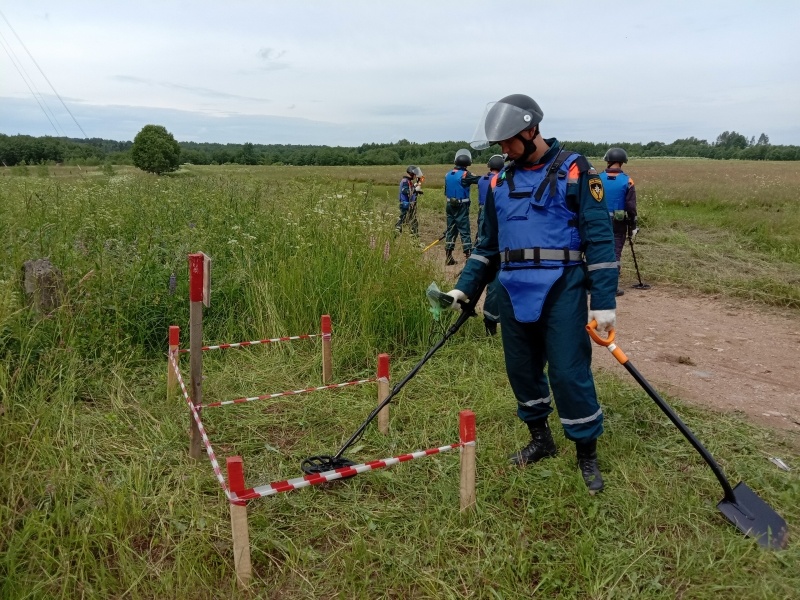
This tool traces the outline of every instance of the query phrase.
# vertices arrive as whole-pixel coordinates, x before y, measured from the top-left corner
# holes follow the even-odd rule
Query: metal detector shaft
[[[367,418],[336,454],[332,459],[335,460],[341,458],[343,454],[359,437],[374,418],[392,399],[418,372],[422,367],[444,344],[451,336],[455,334],[468,319],[475,314],[474,303],[461,303],[462,310],[460,315],[454,324],[450,327],[439,341],[432,347],[428,351],[425,355],[405,377],[395,385],[389,393],[370,414]]]
[[[637,276],[639,283],[639,288],[644,289],[651,287],[643,282],[642,281],[634,248],[633,236],[631,236],[629,231],[628,238]]]

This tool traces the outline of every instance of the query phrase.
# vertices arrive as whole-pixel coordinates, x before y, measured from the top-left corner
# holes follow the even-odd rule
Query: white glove
[[[417,183],[414,187],[414,191],[418,192],[421,191],[421,184]]]
[[[449,309],[461,311],[461,306],[459,301],[467,301],[467,296],[462,290],[454,289],[446,293],[454,299]]]
[[[607,310],[590,310],[588,317],[590,323],[593,319],[598,323],[596,328],[598,332],[607,332],[615,328],[616,322],[616,314],[615,309],[611,309]]]
[[[632,240],[635,239],[636,235],[638,234],[639,228],[637,227],[631,231],[631,238]]]

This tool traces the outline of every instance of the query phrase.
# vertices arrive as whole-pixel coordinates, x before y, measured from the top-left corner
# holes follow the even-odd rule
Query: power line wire
[[[14,34],[20,44],[26,52],[52,90],[76,125],[83,134],[84,138],[88,138],[88,136],[80,125],[75,117],[39,65],[6,17],[0,9],[0,15]]]
[[[63,135],[58,129],[43,105],[44,100],[43,95],[40,100],[41,92],[37,96],[38,88],[34,92],[35,85],[26,72],[23,65],[19,63],[12,49],[0,31],[0,43],[17,71],[25,83],[31,93],[53,128],[57,136]]]

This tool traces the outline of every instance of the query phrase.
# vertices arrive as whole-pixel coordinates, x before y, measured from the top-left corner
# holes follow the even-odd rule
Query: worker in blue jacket
[[[478,200],[479,202],[476,235],[476,246],[479,241],[480,232],[482,225],[485,204],[492,180],[503,168],[505,163],[505,159],[502,155],[496,154],[491,156],[487,164],[489,170],[478,182]],[[492,336],[496,335],[497,327],[499,320],[497,300],[496,279],[487,285],[482,312],[483,316],[484,324],[487,335]]]
[[[404,224],[409,225],[412,235],[417,236],[418,232],[417,203],[418,196],[422,194],[421,183],[423,176],[422,170],[418,167],[414,165],[409,165],[405,174],[401,180],[399,186],[399,195],[398,193],[400,215],[395,227],[397,234],[402,233]]]
[[[460,235],[461,243],[465,258],[469,258],[472,251],[472,245],[469,216],[470,202],[470,185],[478,183],[480,177],[471,173],[467,168],[472,164],[471,152],[467,149],[459,149],[455,155],[454,166],[445,176],[445,182],[444,191],[446,199],[445,211],[446,215],[445,246],[446,257],[445,264],[448,266],[456,264],[453,254],[455,244],[456,234]]]
[[[500,324],[508,378],[517,401],[517,414],[530,430],[531,442],[510,457],[512,464],[524,466],[558,454],[548,423],[554,400],[565,436],[576,445],[578,465],[589,492],[594,494],[605,487],[597,459],[597,440],[603,431],[603,412],[598,401],[591,369],[591,341],[584,326],[593,319],[602,333],[615,327],[618,273],[614,256],[614,237],[600,176],[584,156],[563,148],[555,138],[543,139],[539,126],[544,113],[531,97],[515,93],[489,105],[477,131],[483,139],[475,139],[471,145],[479,150],[497,142],[511,163],[493,179],[487,196],[479,244],[473,251],[452,291],[453,308],[479,295],[484,286],[497,275]]]
[[[634,239],[638,232],[638,220],[636,191],[633,178],[623,172],[622,165],[628,162],[628,157],[625,149],[614,147],[608,150],[603,159],[607,164],[606,170],[600,174],[604,189],[610,215],[612,219],[615,242],[615,252],[618,268],[621,269],[621,254],[628,236]],[[617,297],[623,295],[624,291],[619,287],[616,292]]]

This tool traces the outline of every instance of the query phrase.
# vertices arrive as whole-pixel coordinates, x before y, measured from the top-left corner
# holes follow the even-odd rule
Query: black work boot
[[[511,456],[509,461],[516,466],[524,466],[531,463],[534,463],[542,459],[556,456],[557,450],[546,420],[527,423],[532,438],[529,444]]]
[[[456,262],[454,259],[452,253],[454,252],[451,250],[446,250],[446,258],[445,265],[447,266],[451,266],[456,264]]]
[[[616,296],[618,297],[624,295],[625,291],[619,288],[616,291]]]
[[[497,322],[484,318],[484,323],[486,332],[488,336],[495,336],[497,332]]]
[[[587,442],[576,442],[577,457],[578,465],[586,485],[590,494],[593,495],[603,490],[604,486],[604,482],[598,466],[597,451],[596,453],[597,439]]]

